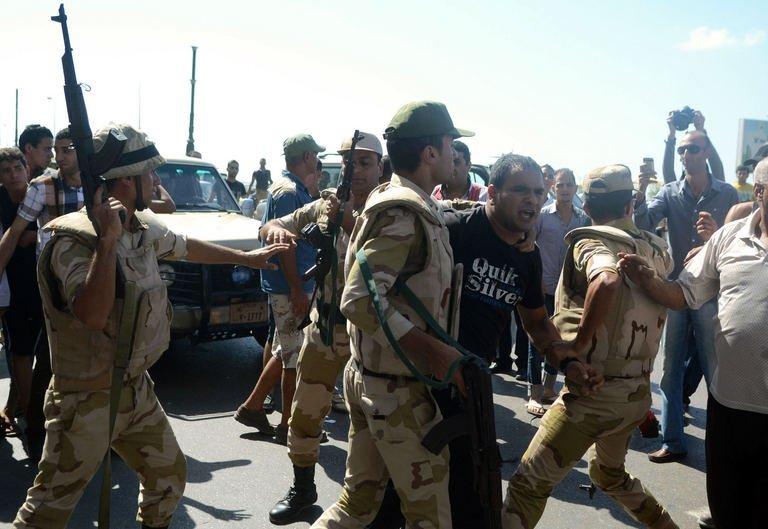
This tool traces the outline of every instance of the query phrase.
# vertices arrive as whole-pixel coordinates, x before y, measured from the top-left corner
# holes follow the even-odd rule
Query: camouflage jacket
[[[606,383],[595,397],[604,400],[622,400],[648,397],[650,393],[649,377],[657,351],[666,316],[666,309],[652,300],[625,277],[616,298],[615,304],[593,337],[591,345],[582,360],[590,364],[606,377]],[[639,230],[631,220],[621,219],[604,225],[574,229],[567,234],[565,240],[569,247],[556,292],[554,322],[564,339],[571,340],[576,337],[584,310],[586,293],[590,282],[603,272],[620,274],[617,265],[619,252],[635,253],[644,256],[659,276],[666,277],[674,266],[664,240],[648,232]],[[568,385],[569,390],[578,392],[577,388]]]
[[[447,327],[452,271],[452,252],[447,231],[438,205],[427,193],[405,178],[393,174],[391,181],[373,190],[354,228],[345,263],[346,286],[342,297],[341,310],[347,319],[353,357],[371,371],[389,374],[411,376],[410,372],[393,350],[379,324],[355,254],[360,249],[364,250],[381,298],[387,322],[398,340],[415,326],[426,332],[426,324],[393,287],[398,278],[405,281],[442,327]],[[422,373],[430,374],[429,366],[423,356],[409,358]]]
[[[128,377],[138,376],[148,369],[168,347],[172,313],[165,286],[160,277],[157,260],[161,258],[183,258],[186,254],[186,238],[170,231],[157,216],[148,211],[136,213],[132,219],[132,231],[124,230],[117,244],[117,256],[124,278],[116,280],[118,295],[106,325],[102,330],[91,330],[74,316],[73,305],[76,294],[85,282],[98,239],[84,210],[56,218],[44,230],[52,232],[51,241],[45,246],[38,263],[38,277],[50,347],[54,389],[61,391],[73,391],[105,389],[110,387],[123,302],[121,298],[124,281],[131,281],[136,284],[136,311],[134,321],[132,355],[127,370]]]

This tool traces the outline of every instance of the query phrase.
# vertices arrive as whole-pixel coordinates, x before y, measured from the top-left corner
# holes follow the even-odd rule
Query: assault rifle
[[[335,194],[339,202],[339,209],[335,219],[331,219],[328,226],[328,233],[324,233],[316,223],[310,223],[302,229],[302,235],[317,251],[315,264],[301,276],[304,281],[314,278],[316,282],[315,291],[319,315],[319,325],[321,337],[324,344],[328,346],[332,344],[334,328],[337,321],[344,321],[338,310],[339,301],[336,283],[338,268],[337,241],[343,220],[344,208],[350,197],[351,182],[354,171],[354,156],[357,143],[364,138],[356,129],[352,138],[350,149],[346,154],[344,168],[341,177],[341,182],[337,188]],[[326,300],[324,284],[325,278],[330,272],[332,276],[330,298]],[[309,324],[308,315],[298,328],[300,329]]]
[[[462,412],[448,417],[431,429],[422,440],[422,445],[434,454],[439,454],[445,446],[455,438],[466,435],[470,438],[472,447],[473,489],[477,490],[483,507],[483,529],[501,529],[502,492],[501,487],[501,470],[502,460],[497,442],[493,402],[493,394],[491,373],[483,360],[473,355],[471,359],[463,364],[461,369],[467,392],[467,399],[461,399]]]
[[[87,212],[97,234],[100,230],[93,213],[94,195],[99,186],[103,189],[102,200],[107,201],[105,181],[102,175],[115,165],[125,146],[126,137],[112,130],[100,151],[96,154],[81,86],[77,81],[64,6],[60,4],[58,15],[50,18],[61,25],[65,47],[62,62],[65,82],[64,89],[69,121],[69,129],[76,153],[80,171],[84,200]],[[133,319],[136,308],[134,292],[135,286],[132,282],[123,281],[123,294],[124,300],[118,335],[110,396],[108,431],[103,433],[111,440],[121,393],[123,375],[130,359],[132,344]],[[111,451],[108,446],[103,463],[103,477],[99,509],[98,524],[99,529],[109,528],[111,481]],[[122,271],[118,262],[118,276],[123,277]],[[120,217],[125,223],[125,213],[121,210]]]
[[[94,153],[94,145],[81,85],[77,81],[67,25],[67,17],[62,3],[57,16],[50,17],[54,21],[61,24],[64,42],[64,53],[62,57],[62,63],[65,82],[64,89],[69,122],[69,130],[76,152],[81,178],[84,200],[88,215],[98,233],[98,227],[95,223],[93,215],[94,194],[97,189],[105,185],[105,180],[101,175],[107,172],[116,162],[125,147],[126,138],[121,134],[115,131],[111,131],[104,146],[98,153]],[[106,192],[102,197],[106,201]]]

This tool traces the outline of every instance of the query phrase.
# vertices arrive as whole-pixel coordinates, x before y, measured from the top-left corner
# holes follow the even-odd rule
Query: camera
[[[685,105],[681,110],[673,111],[672,116],[672,123],[676,130],[683,131],[687,130],[689,126],[693,123],[694,115],[695,111],[691,108]]]

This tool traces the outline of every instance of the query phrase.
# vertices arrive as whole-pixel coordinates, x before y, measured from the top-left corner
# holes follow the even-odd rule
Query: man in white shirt
[[[619,264],[624,273],[643,288],[650,297],[672,309],[697,308],[717,296],[719,309],[715,322],[715,357],[707,413],[706,446],[708,500],[716,528],[764,528],[763,503],[768,491],[768,389],[768,357],[763,329],[768,318],[768,172],[768,159],[761,161],[755,169],[755,193],[759,207],[750,217],[727,224],[717,231],[694,258],[686,266],[675,281],[667,281],[654,275],[640,257],[625,254]]]

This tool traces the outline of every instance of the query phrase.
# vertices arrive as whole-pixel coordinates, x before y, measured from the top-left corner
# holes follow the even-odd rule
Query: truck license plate
[[[240,324],[249,323],[259,323],[267,321],[267,302],[255,302],[253,303],[245,303],[235,304],[230,307],[230,323]]]

